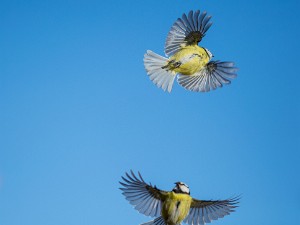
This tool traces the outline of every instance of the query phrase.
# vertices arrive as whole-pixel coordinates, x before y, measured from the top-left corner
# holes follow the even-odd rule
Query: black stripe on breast
[[[176,206],[177,210],[181,202],[179,201],[177,201]]]

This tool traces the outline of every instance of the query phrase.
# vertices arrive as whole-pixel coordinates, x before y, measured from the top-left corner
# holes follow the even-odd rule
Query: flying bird
[[[211,52],[206,48],[198,46],[198,44],[202,39],[212,24],[210,20],[212,16],[208,16],[206,12],[200,13],[198,9],[197,11],[190,11],[187,15],[183,13],[182,18],[178,18],[172,26],[168,34],[165,44],[164,50],[167,57],[164,57],[157,54],[148,49],[144,56],[144,65],[148,75],[155,85],[165,91],[171,92],[176,75],[177,77],[177,82],[183,87],[188,90],[198,92],[207,92],[223,86],[225,84],[231,83],[230,79],[235,79],[237,70],[233,62],[229,62],[215,61],[211,60],[213,56]]]
[[[137,210],[146,216],[157,217],[153,220],[140,225],[180,225],[182,221],[190,225],[203,225],[212,221],[230,214],[237,206],[239,197],[230,198],[225,200],[199,200],[191,197],[189,186],[182,182],[176,182],[172,191],[163,191],[152,185],[145,182],[139,172],[137,177],[131,170],[131,174],[126,173],[126,176],[122,177],[123,181],[119,183],[124,187],[120,188],[123,192],[123,194],[126,198],[134,207]]]

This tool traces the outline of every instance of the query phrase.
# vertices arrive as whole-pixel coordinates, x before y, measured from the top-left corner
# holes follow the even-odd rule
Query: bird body
[[[144,57],[144,66],[149,77],[156,86],[163,89],[165,91],[171,92],[175,78],[177,77],[177,82],[183,87],[188,90],[198,92],[207,92],[223,86],[225,84],[231,83],[230,79],[234,79],[237,75],[237,68],[235,67],[233,62],[212,61],[212,54],[205,48],[197,46],[213,23],[210,22],[211,16],[208,16],[206,12],[201,13],[198,9],[197,11],[190,11],[188,15],[183,14],[182,17],[177,19],[169,31],[165,45],[165,51],[166,57],[161,56],[149,50],[148,49]]]
[[[173,225],[180,224],[182,220],[186,217],[189,211],[192,200],[192,199],[189,194],[181,193],[176,193],[172,191],[167,193],[166,199],[163,204],[161,213],[163,218],[167,225]]]
[[[129,202],[133,205],[135,209],[147,216],[157,217],[153,220],[140,225],[179,225],[183,222],[192,225],[203,225],[212,221],[230,214],[236,207],[238,197],[224,200],[218,200],[214,201],[210,200],[199,200],[191,197],[189,188],[184,182],[175,182],[176,186],[170,191],[163,191],[152,185],[145,182],[139,172],[137,177],[131,170],[131,174],[126,173],[126,177],[122,177],[123,182],[120,181],[122,193]]]
[[[169,58],[167,66],[166,64],[166,68],[177,73],[178,73],[186,75],[190,75],[194,74],[198,71],[199,71],[207,64],[210,59],[208,52],[203,48],[198,46],[199,45],[195,45],[191,46],[186,46]]]

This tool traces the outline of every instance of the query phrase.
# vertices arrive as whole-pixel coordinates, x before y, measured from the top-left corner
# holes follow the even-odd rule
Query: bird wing
[[[180,85],[189,90],[199,92],[207,92],[216,89],[217,87],[221,87],[225,84],[229,84],[232,82],[228,79],[233,79],[237,76],[236,71],[237,73],[237,68],[235,67],[233,62],[229,62],[211,61],[198,72],[192,75],[185,75],[179,74],[177,80]]]
[[[199,10],[194,12],[190,11],[188,15],[184,14],[183,13],[182,18],[178,18],[172,26],[168,34],[165,45],[165,55],[169,56],[174,54],[184,46],[189,45],[197,45],[202,39],[205,35],[206,31],[209,29],[213,22],[210,22],[211,16],[207,16],[207,12],[203,11],[201,15]]]
[[[137,210],[147,216],[155,217],[160,216],[162,203],[168,193],[159,189],[155,186],[146,183],[143,179],[140,173],[138,172],[139,178],[131,171],[131,175],[126,172],[126,177],[121,176],[124,182],[118,182],[124,187],[120,188],[123,192],[123,194],[126,198],[135,208]]]
[[[238,204],[239,197],[236,197],[225,200],[209,201],[208,201],[193,199],[192,200],[191,207],[188,216],[184,219],[184,223],[186,223],[190,225],[204,225],[205,223],[209,223],[213,220],[218,220],[216,219],[222,218],[226,215],[228,215],[232,212],[234,212],[234,208],[237,208],[236,204]]]

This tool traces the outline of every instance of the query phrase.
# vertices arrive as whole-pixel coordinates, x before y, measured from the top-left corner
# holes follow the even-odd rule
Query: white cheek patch
[[[180,186],[181,191],[188,194],[189,192],[189,188],[184,185],[180,185],[179,188]]]

